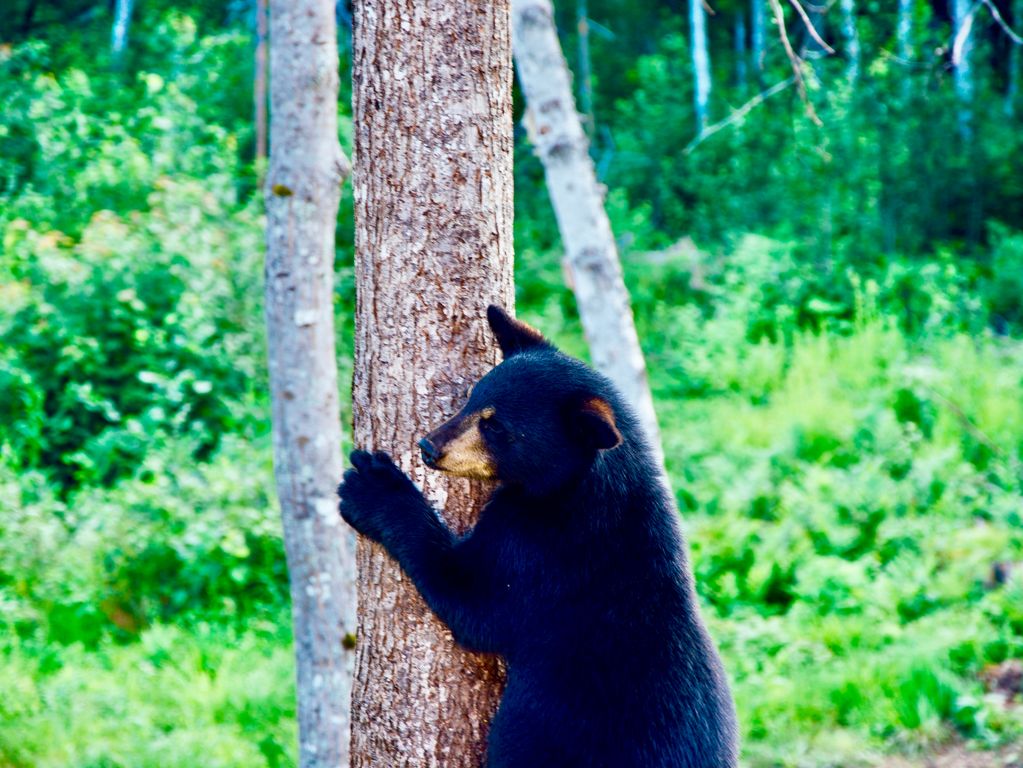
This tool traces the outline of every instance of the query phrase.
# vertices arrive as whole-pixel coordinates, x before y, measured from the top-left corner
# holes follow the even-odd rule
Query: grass
[[[79,644],[56,646],[7,639],[0,650],[0,688],[6,693],[0,705],[0,766],[7,768],[89,767],[175,768],[294,765],[296,761],[293,670],[287,614],[272,622],[252,622],[241,632],[205,623],[188,626],[155,625],[127,645],[108,640],[91,649]]]
[[[750,766],[819,766],[868,764],[878,753],[928,750],[955,736],[991,745],[1023,737],[1023,713],[1002,707],[986,696],[978,676],[985,665],[1023,656],[1023,579],[995,591],[984,586],[994,562],[1023,560],[1020,450],[1023,425],[1023,351],[1015,342],[953,334],[910,342],[891,323],[873,317],[847,333],[800,334],[790,343],[761,342],[747,351],[751,365],[719,367],[716,394],[663,407],[661,415],[670,469],[682,505],[701,593],[733,679],[745,738],[744,756]]]

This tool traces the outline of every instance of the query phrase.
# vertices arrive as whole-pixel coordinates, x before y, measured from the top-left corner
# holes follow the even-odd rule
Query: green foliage
[[[20,85],[25,108],[4,115],[9,133],[27,136],[20,172],[9,171],[8,205],[0,217],[4,230],[0,266],[2,304],[0,308],[0,399],[5,415],[0,441],[20,468],[44,468],[65,491],[79,485],[108,484],[135,468],[150,448],[169,435],[191,435],[199,458],[209,455],[225,431],[243,429],[249,417],[244,394],[260,387],[263,377],[259,292],[260,212],[254,201],[241,205],[235,194],[234,162],[222,128],[201,120],[179,84],[166,85],[157,74],[140,75],[152,104],[124,118],[106,111],[87,74],[72,70],[58,79],[33,70],[42,54],[33,46],[13,54],[5,65],[18,76],[10,82]]]
[[[0,683],[6,695],[0,705],[0,764],[14,768],[62,768],[69,766],[116,768],[232,768],[236,766],[275,768],[297,764],[293,667],[287,614],[250,622],[242,632],[213,623],[182,626],[158,625],[146,630],[129,646],[106,641],[96,648],[45,645],[6,638],[0,642]]]
[[[180,438],[150,452],[132,479],[110,488],[80,490],[69,503],[60,501],[39,475],[6,470],[0,475],[0,503],[6,512],[0,523],[0,602],[8,605],[3,621],[17,636],[57,642],[95,644],[108,635],[127,642],[146,626],[183,615],[241,621],[287,601],[287,582],[275,495],[272,491],[268,440],[251,443],[232,435],[210,463],[196,464],[193,445]]]

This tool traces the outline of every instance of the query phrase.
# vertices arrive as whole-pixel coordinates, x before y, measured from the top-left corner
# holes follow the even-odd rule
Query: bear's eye
[[[494,410],[491,408],[485,408],[480,415],[480,429],[494,437],[505,437],[509,434],[507,430],[494,416]]]

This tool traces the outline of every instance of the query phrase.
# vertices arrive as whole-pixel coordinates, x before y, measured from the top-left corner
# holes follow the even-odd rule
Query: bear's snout
[[[418,442],[424,464],[431,469],[436,469],[451,475],[484,479],[493,478],[496,473],[495,463],[484,442],[479,428],[482,412],[465,413],[464,410],[428,434]]]
[[[425,465],[429,467],[433,468],[441,455],[440,451],[427,436],[418,441],[418,445],[421,449],[422,459]]]

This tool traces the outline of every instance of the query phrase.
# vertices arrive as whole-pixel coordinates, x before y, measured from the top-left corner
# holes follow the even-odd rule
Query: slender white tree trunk
[[[594,365],[617,385],[636,411],[654,450],[660,455],[661,448],[658,425],[617,249],[588,149],[588,143],[573,102],[569,72],[557,37],[550,0],[512,0],[512,27],[516,66],[529,111],[531,138],[544,165],[546,180],[566,254],[566,262]]]
[[[126,49],[131,17],[134,6],[134,0],[116,0],[114,18],[111,35],[111,51],[114,58],[118,60]]]
[[[845,53],[847,61],[847,77],[850,83],[854,84],[859,77],[861,52],[860,43],[856,20],[856,9],[855,0],[840,0],[842,23],[842,33],[845,45]]]
[[[342,469],[333,307],[334,235],[340,187],[349,170],[337,137],[338,60],[332,0],[270,0],[271,149],[266,189],[266,309],[275,470],[290,580],[296,657],[300,764],[303,768],[345,766],[348,762],[349,711],[355,625],[354,538],[340,522],[335,491]]]
[[[415,442],[462,406],[467,387],[499,360],[485,314],[489,302],[508,307],[513,303],[513,168],[511,43],[507,0],[461,3],[448,0],[356,0],[354,11],[353,100],[355,122],[356,348],[353,396],[355,441],[359,447],[385,450],[418,481],[454,529],[466,530],[486,499],[482,485],[424,470]],[[378,545],[359,541],[360,629],[353,715],[353,768],[479,768],[489,723],[500,696],[502,676],[494,658],[471,654],[455,646],[447,630],[429,611],[411,583]]]
[[[708,115],[708,108],[712,85],[710,67],[710,60],[706,32],[706,11],[703,5],[703,0],[690,0],[691,53],[695,84],[694,93],[694,107],[696,115],[698,133],[702,132],[707,125]]]
[[[959,132],[962,140],[964,167],[961,184],[965,199],[966,215],[966,240],[976,242],[980,237],[983,217],[982,197],[979,193],[975,167],[978,160],[974,135],[974,106],[975,86],[973,68],[974,27],[977,9],[970,0],[950,0],[953,22],[953,38],[954,84],[959,103],[957,116]]]
[[[972,142],[972,135],[974,84],[972,65],[973,33],[972,27],[971,0],[950,0],[953,25],[954,50],[959,49],[954,71],[954,83],[959,102],[958,120],[960,132],[967,143]]]
[[[766,0],[751,0],[751,38],[750,42],[752,62],[758,79],[762,79],[764,69],[766,10]]]

